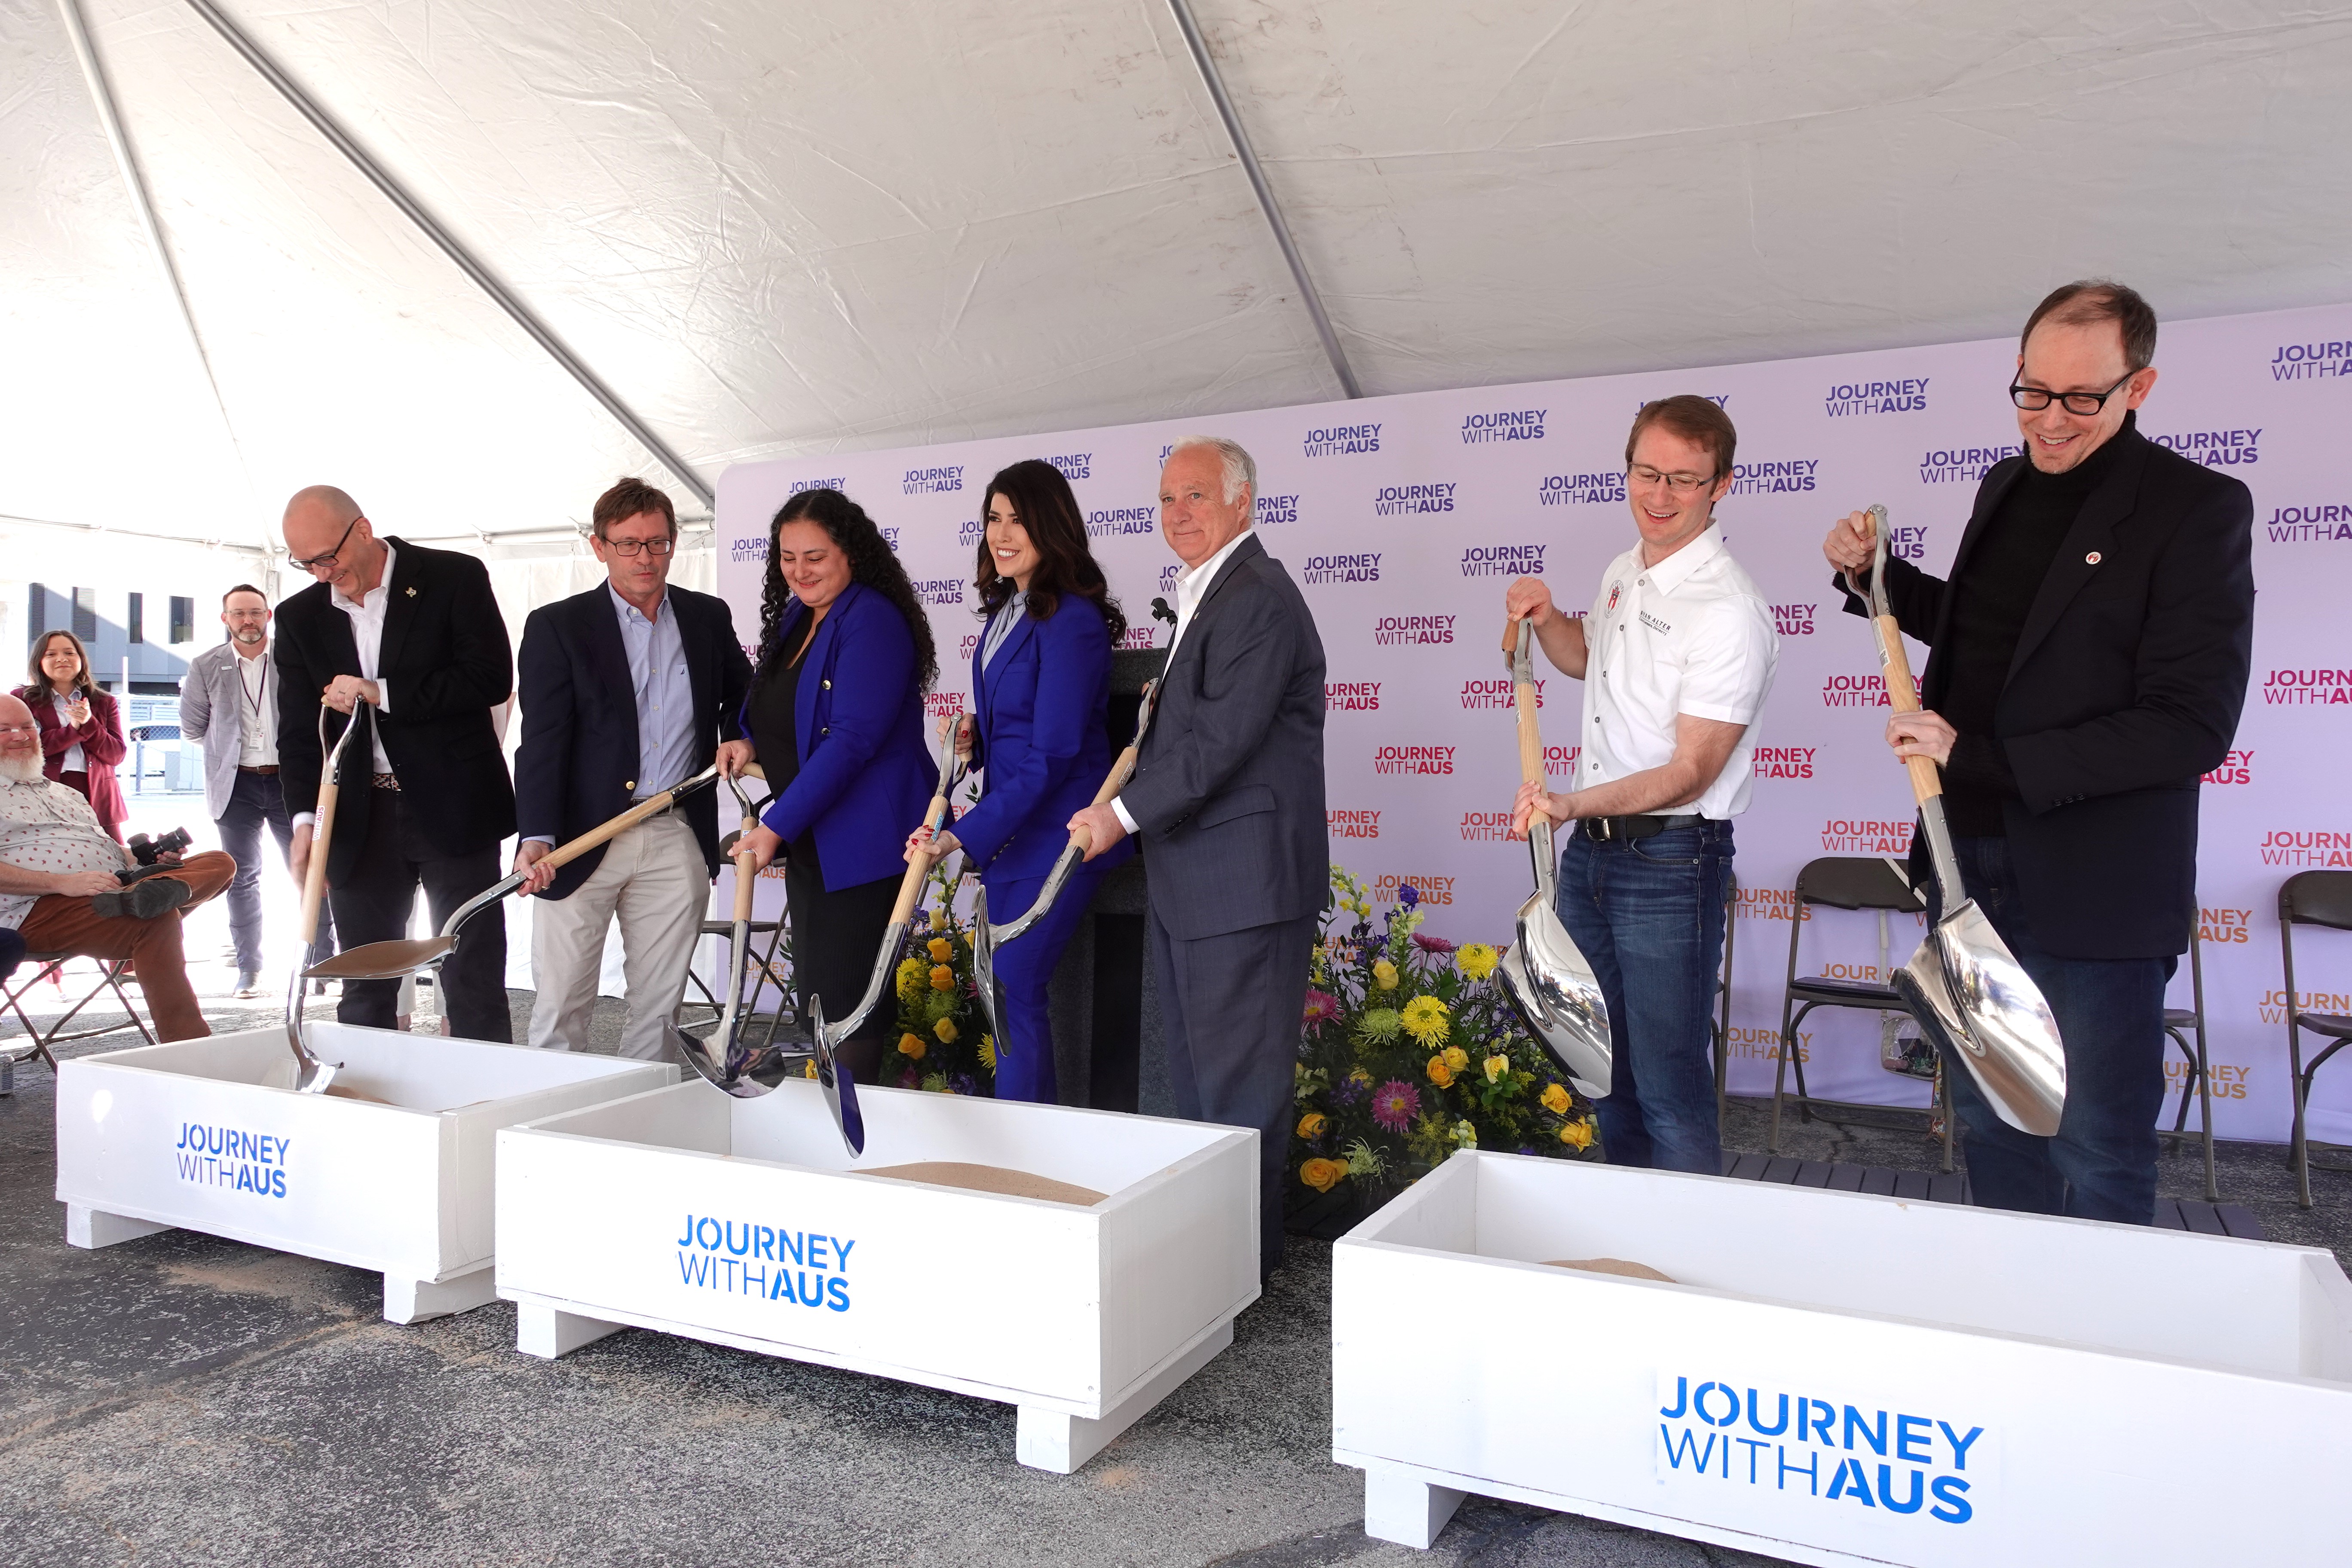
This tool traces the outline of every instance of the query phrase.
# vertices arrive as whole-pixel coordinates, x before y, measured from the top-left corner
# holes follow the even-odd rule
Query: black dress
[[[811,996],[820,999],[827,1019],[838,1022],[862,1001],[901,879],[895,876],[834,890],[825,887],[814,826],[802,838],[782,846],[795,998],[803,1018],[811,1017]],[[764,662],[747,697],[747,716],[752,742],[772,795],[782,797],[800,772],[796,721],[801,660],[814,637],[814,618],[789,655],[781,654]],[[898,1037],[896,993],[888,990],[841,1050],[859,1081],[876,1082],[886,1045]]]

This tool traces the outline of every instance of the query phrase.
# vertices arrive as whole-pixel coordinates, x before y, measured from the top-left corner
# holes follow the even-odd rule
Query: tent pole
[[[170,288],[194,357],[203,374],[225,436],[245,480],[249,511],[258,512],[258,495],[184,286],[153,211],[151,196],[117,111],[113,95],[77,0],[58,0],[60,14],[96,111],[150,251]],[[273,542],[261,524],[264,549]]]
[[[1217,69],[1188,0],[1168,1],[1199,73],[1213,100],[1258,202],[1296,283],[1332,367],[1349,399],[1363,395],[1238,114]]]
[[[512,293],[252,40],[210,0],[186,1],[244,59],[477,285],[652,455],[708,508],[714,506],[713,489]]]

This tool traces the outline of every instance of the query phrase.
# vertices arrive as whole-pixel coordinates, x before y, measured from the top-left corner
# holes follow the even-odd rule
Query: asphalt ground
[[[1247,1564],[1258,1568],[1403,1563],[1626,1567],[1770,1563],[1772,1560],[1487,1500],[1470,1499],[1428,1554],[1364,1537],[1360,1474],[1329,1462],[1328,1246],[1296,1237],[1265,1298],[1240,1317],[1234,1343],[1075,1477],[1045,1476],[1014,1463],[1014,1410],[1004,1405],[628,1330],[551,1364],[515,1352],[513,1310],[504,1302],[409,1328],[383,1323],[377,1275],[175,1230],[90,1253],[66,1247],[54,1184],[52,1080],[35,1064],[0,1104],[0,1564],[268,1563],[276,1568],[383,1563]],[[2320,1174],[2320,1207],[2299,1212],[2275,1146],[2222,1145],[2222,1195],[2256,1212],[2274,1238],[2325,1244],[2352,1260],[2352,1175]],[[1937,1148],[1918,1134],[1796,1123],[1782,1151],[1804,1158],[1931,1170]],[[190,943],[215,1028],[252,1027],[278,1016],[273,1003],[236,1003],[198,924]],[[980,1333],[1019,1303],[981,1287],[940,1298],[940,1331]],[[1726,1142],[1744,1151],[1763,1148],[1763,1109],[1734,1100]],[[2166,1159],[2165,1191],[2196,1197],[2202,1177],[2192,1152]],[[598,1009],[597,1048],[611,1050],[620,1010]],[[75,1055],[129,1044],[120,1034],[68,1047]],[[519,1028],[531,998],[512,992]]]

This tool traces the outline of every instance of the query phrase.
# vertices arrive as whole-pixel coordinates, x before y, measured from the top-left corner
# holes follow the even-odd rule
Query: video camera
[[[128,847],[135,860],[142,867],[155,866],[163,855],[184,851],[191,846],[193,840],[188,831],[183,827],[176,828],[158,838],[152,839],[145,834],[135,835],[129,840]]]

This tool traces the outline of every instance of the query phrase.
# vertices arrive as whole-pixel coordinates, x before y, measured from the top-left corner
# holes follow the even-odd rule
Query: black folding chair
[[[1783,1105],[1793,1101],[1802,1120],[1834,1123],[1927,1131],[1940,1114],[1943,1124],[1942,1171],[1955,1171],[1953,1120],[1938,1070],[1932,1104],[1925,1112],[1814,1097],[1808,1093],[1796,1031],[1811,1011],[1822,1006],[1908,1014],[1904,999],[1888,984],[1822,975],[1800,977],[1797,972],[1801,937],[1809,906],[1924,914],[1926,900],[1892,862],[1877,857],[1828,857],[1810,861],[1797,877],[1781,1026],[1776,1065],[1769,1152],[1778,1154]],[[1796,1094],[1787,1095],[1784,1086],[1793,1067]]]
[[[14,1013],[25,1029],[26,1041],[0,1043],[0,1095],[13,1093],[15,1067],[38,1058],[54,1072],[58,1069],[54,1046],[135,1028],[148,1045],[156,1041],[122,988],[130,969],[130,960],[86,959],[97,968],[97,978],[86,993],[46,1028],[37,1025],[24,1005],[27,993],[45,981],[54,982],[65,995],[66,965],[82,955],[56,952],[26,952],[18,972],[0,981],[0,1009]],[[69,1031],[68,1026],[88,1007],[110,991],[129,1021]]]
[[[2192,1007],[2186,1009],[2166,1007],[2163,1016],[2165,1032],[2180,1049],[2189,1067],[2183,1084],[2174,1129],[2158,1131],[2160,1138],[2176,1144],[2185,1137],[2200,1136],[2203,1147],[2205,1202],[2220,1201],[2216,1178],[2204,998],[2201,975],[2201,942],[2199,933],[2200,912],[2192,908],[2189,953],[2192,987]],[[2199,1098],[2201,1134],[2187,1134],[2185,1127],[2192,1088]]]
[[[2306,1209],[2313,1206],[2309,1173],[2315,1163],[2324,1169],[2352,1172],[2352,1164],[2313,1159],[2306,1130],[2306,1110],[2311,1084],[2318,1068],[2352,1039],[2352,1016],[2304,1010],[2298,1005],[2293,949],[2293,928],[2300,923],[2352,931],[2352,872],[2316,870],[2298,873],[2283,883],[2278,897],[2284,987],[2284,1013],[2291,1066],[2291,1089],[2294,1099],[2290,1165],[2296,1174],[2299,1205]],[[2306,1029],[2330,1041],[2307,1065],[2302,1059],[2300,1033]],[[2338,1146],[2322,1145],[2330,1153],[2352,1152]]]

